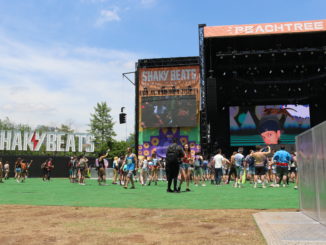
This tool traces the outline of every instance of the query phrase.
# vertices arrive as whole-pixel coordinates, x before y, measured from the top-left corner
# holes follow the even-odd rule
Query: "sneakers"
[[[191,191],[188,187],[186,190],[186,192],[190,192]]]
[[[284,185],[283,183],[283,187],[286,187],[285,183]]]
[[[294,190],[295,188],[297,191],[298,187],[299,186],[294,186]]]
[[[257,188],[257,183],[255,183],[254,186],[254,188]]]
[[[202,184],[202,186],[206,186],[206,184]]]
[[[198,184],[195,184],[196,187],[198,187]]]
[[[262,187],[263,188],[265,189],[266,187],[267,186],[263,184]]]

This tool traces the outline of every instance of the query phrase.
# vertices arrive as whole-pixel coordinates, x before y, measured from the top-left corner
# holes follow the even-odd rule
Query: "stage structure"
[[[206,150],[210,152],[217,148],[228,149],[232,146],[251,146],[261,144],[294,144],[295,136],[309,128],[318,124],[326,119],[326,20],[246,25],[212,26],[199,25],[200,62],[201,66],[201,84],[203,88],[202,112],[207,116],[207,125],[202,126],[201,140],[208,143]]]
[[[200,70],[198,57],[184,57],[179,58],[145,59],[139,60],[136,66],[136,113],[136,138],[138,153],[139,156],[151,156],[155,150],[158,156],[164,158],[166,155],[166,149],[168,145],[172,143],[172,138],[177,137],[180,145],[188,143],[193,153],[200,151],[200,118],[199,114],[200,106]]]

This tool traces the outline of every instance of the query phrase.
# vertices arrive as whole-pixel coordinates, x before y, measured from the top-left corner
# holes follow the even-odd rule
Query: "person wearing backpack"
[[[81,185],[85,185],[85,181],[84,181],[87,168],[88,168],[87,161],[88,163],[88,159],[84,156],[82,156],[79,161],[78,165],[79,171],[79,184]]]
[[[180,192],[177,188],[177,179],[178,177],[181,160],[184,156],[184,152],[182,148],[182,147],[177,144],[177,139],[173,137],[173,142],[172,144],[168,146],[166,156],[166,171],[168,183],[167,190],[167,192]],[[173,182],[174,190],[171,189],[171,186],[173,180]]]

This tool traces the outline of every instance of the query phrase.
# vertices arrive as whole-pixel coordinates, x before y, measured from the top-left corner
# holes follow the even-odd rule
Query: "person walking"
[[[288,174],[289,170],[288,171],[289,164],[292,159],[292,157],[290,153],[286,151],[284,146],[281,146],[281,149],[275,153],[273,158],[274,162],[273,164],[277,165],[276,166],[276,171],[278,179],[278,185],[280,185],[283,179],[283,187],[285,187],[287,183]]]
[[[213,158],[214,159],[215,177],[215,183],[216,185],[220,185],[223,173],[222,168],[223,164],[225,164],[225,159],[222,154],[222,150],[218,148],[217,153]]]

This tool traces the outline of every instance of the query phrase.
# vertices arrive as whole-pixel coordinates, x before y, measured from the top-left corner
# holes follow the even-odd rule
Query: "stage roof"
[[[301,21],[278,23],[252,24],[240,25],[213,26],[204,26],[204,38],[209,38],[233,36],[243,36],[260,35],[281,34],[298,33],[307,32],[311,32],[326,31],[326,20],[315,20],[311,21]]]

